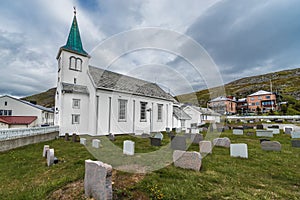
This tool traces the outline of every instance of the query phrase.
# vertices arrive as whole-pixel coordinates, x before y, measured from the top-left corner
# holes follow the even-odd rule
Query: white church
[[[83,49],[76,17],[76,12],[74,12],[74,17],[66,45],[62,46],[59,50],[57,57],[58,63],[58,76],[57,89],[55,99],[55,125],[60,126],[60,136],[69,133],[99,135],[133,133],[147,133],[166,130],[167,127],[172,129],[173,105],[176,101],[172,96],[160,88],[157,84],[98,68],[89,65],[90,55]]]

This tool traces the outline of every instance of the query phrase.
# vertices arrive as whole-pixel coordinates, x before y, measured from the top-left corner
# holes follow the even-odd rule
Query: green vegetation
[[[22,98],[23,100],[35,102],[39,105],[50,108],[54,107],[55,103],[55,96],[56,88],[52,88],[44,92],[30,96]]]
[[[229,130],[221,135],[231,138],[232,143],[247,143],[249,159],[230,158],[228,148],[214,147],[213,154],[203,158],[201,172],[176,168],[172,164],[166,167],[145,175],[138,175],[114,170],[114,183],[113,187],[115,199],[135,199],[139,197],[143,199],[299,199],[300,193],[300,148],[291,148],[290,136],[282,134],[278,135],[271,139],[281,142],[282,146],[282,152],[270,152],[261,150],[259,140],[256,136],[234,136]],[[31,145],[6,152],[0,153],[0,179],[1,183],[0,190],[1,199],[47,199],[55,191],[74,181],[84,179],[84,159],[94,159],[87,149],[78,143],[67,142],[60,139],[49,142]],[[133,136],[117,136],[113,143],[118,147],[122,147],[123,141],[129,139],[135,141],[137,155],[133,157],[143,157],[143,153],[159,150],[164,148],[154,147],[150,145],[149,139],[138,138]],[[48,144],[55,149],[55,154],[62,162],[50,167],[46,167],[46,162],[42,155],[43,144]],[[101,137],[101,151],[107,151],[106,137]],[[84,199],[82,195],[84,191],[82,185],[76,189],[80,194],[76,199]],[[194,144],[189,147],[189,150],[199,151],[198,145]],[[169,139],[165,133],[163,145],[168,145]],[[133,158],[123,154],[123,158]],[[105,157],[114,156],[112,152]],[[87,138],[88,146],[91,138]],[[254,130],[248,130],[245,132],[254,132]]]

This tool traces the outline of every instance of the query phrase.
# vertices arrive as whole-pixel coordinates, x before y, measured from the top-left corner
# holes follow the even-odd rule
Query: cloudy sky
[[[243,77],[300,67],[300,0],[250,0],[246,1],[234,0],[134,0],[127,1],[81,0],[54,0],[50,1],[32,0],[14,0],[0,2],[0,95],[8,94],[19,97],[35,94],[56,86],[57,63],[55,59],[59,48],[66,43],[73,16],[73,6],[77,7],[77,17],[84,49],[92,56],[89,63],[103,68],[155,82],[173,94],[179,94],[186,93],[238,79]],[[104,52],[107,58],[115,58],[108,63],[103,63],[100,54]],[[138,44],[133,45],[134,38]]]

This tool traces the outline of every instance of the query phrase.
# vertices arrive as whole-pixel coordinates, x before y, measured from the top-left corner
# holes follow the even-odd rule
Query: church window
[[[70,64],[69,68],[75,70],[76,68],[76,58],[72,56],[71,58],[70,56]]]
[[[72,57],[71,55],[70,60],[69,68],[76,71],[82,71],[82,60],[79,58],[75,58],[73,55]]]
[[[78,114],[72,114],[72,124],[79,124],[80,122],[80,115]]]
[[[72,107],[75,109],[80,109],[80,99],[73,99]]]
[[[162,121],[162,112],[163,104],[158,104],[158,110],[156,111],[158,111],[157,115],[157,119],[158,121]]]
[[[119,103],[118,101],[119,105],[118,120],[121,121],[126,121],[127,107],[127,100],[121,99],[119,99]]]
[[[4,105],[7,106],[7,101],[6,102],[5,100]]]
[[[144,121],[143,122],[147,121],[146,114],[146,108],[147,102],[140,102],[140,121]]]
[[[78,79],[74,78],[74,84],[77,84],[77,80]]]

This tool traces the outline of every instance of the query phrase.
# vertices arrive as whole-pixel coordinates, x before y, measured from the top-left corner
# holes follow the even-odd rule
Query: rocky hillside
[[[34,102],[45,107],[51,108],[55,106],[55,96],[56,88],[52,88],[44,92],[30,96],[22,98],[24,100]]]
[[[270,80],[272,80],[272,90],[281,96],[280,101],[287,101],[291,104],[298,106],[300,98],[300,68],[296,68],[298,69],[287,70],[250,77],[243,78],[229,83],[225,85],[226,94],[235,96],[239,98],[247,97],[246,96],[259,90],[263,90],[270,91]],[[217,95],[212,94],[207,90],[202,90],[195,93],[179,95],[177,98],[180,102],[185,103],[190,103],[203,106],[206,106],[207,101],[210,99],[210,93],[212,97]],[[209,91],[214,91],[218,88],[214,88]]]

